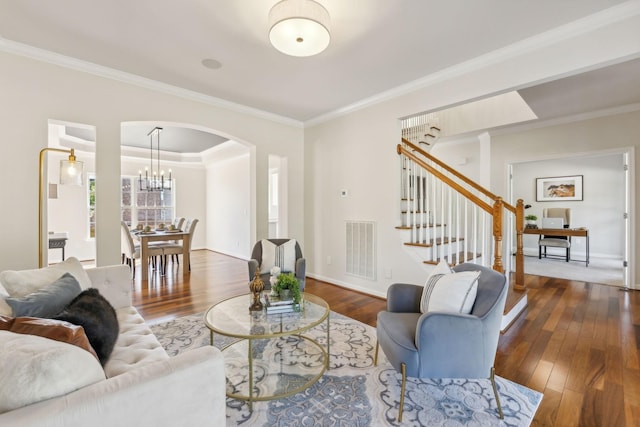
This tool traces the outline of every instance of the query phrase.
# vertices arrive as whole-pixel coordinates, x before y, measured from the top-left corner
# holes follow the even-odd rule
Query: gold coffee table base
[[[329,357],[327,352],[322,345],[310,337],[299,335],[296,338],[304,340],[315,348],[317,348],[322,356],[322,363],[318,366],[316,374],[299,375],[298,378],[305,378],[305,381],[300,381],[299,386],[291,387],[280,393],[276,392],[272,394],[260,395],[255,394],[254,362],[252,354],[254,348],[252,339],[241,341],[237,341],[227,346],[222,349],[223,353],[235,346],[242,346],[246,345],[248,351],[247,355],[249,370],[249,382],[248,386],[249,394],[240,394],[227,391],[227,397],[248,402],[250,411],[252,408],[252,402],[275,400],[289,397],[306,389],[315,383],[321,378],[328,368]],[[294,372],[284,374],[276,372],[272,372],[265,375],[270,377],[285,376],[296,376]],[[289,364],[289,368],[296,369]],[[237,352],[245,351],[243,348]],[[231,388],[237,387],[231,384]],[[263,378],[262,381],[268,381]]]
[[[225,300],[211,307],[204,315],[205,323],[210,330],[210,341],[213,346],[214,332],[223,336],[239,339],[221,348],[225,357],[227,377],[227,397],[248,402],[249,410],[253,411],[253,402],[279,399],[289,397],[306,389],[318,381],[329,368],[330,342],[330,310],[328,305],[322,298],[304,293],[301,312],[267,314],[263,312],[252,312],[248,309],[252,301],[251,294]],[[326,321],[326,348],[316,339],[302,334]]]

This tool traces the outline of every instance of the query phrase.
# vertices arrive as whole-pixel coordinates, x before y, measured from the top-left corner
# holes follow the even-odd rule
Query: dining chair
[[[181,243],[169,243],[157,246],[163,249],[163,264],[164,272],[166,275],[167,259],[167,255],[171,255],[173,260],[173,255],[175,255],[184,254],[184,250],[191,252],[191,248],[196,226],[199,221],[198,219],[186,219],[185,224],[184,231],[188,231],[189,235],[188,247],[185,249],[184,245],[184,241]],[[191,270],[190,265],[185,267]],[[177,264],[179,265],[179,261]]]
[[[132,278],[135,278],[135,260],[140,259],[141,255],[140,245],[135,244],[128,226],[125,221],[121,221],[121,247],[123,262],[130,266],[132,273]],[[150,259],[145,262],[153,262],[154,268],[156,267],[156,257],[160,256],[161,268],[162,270],[162,257],[163,253],[162,248],[158,245],[149,245],[149,257]]]
[[[173,222],[174,227],[177,229],[181,229],[184,224],[185,220],[185,218],[183,217],[176,217]]]
[[[173,224],[176,230],[182,230],[182,228],[185,222],[185,218],[183,217],[176,217],[173,222]],[[179,258],[178,254],[171,254],[171,261],[173,262],[175,261],[178,265],[179,263]],[[168,244],[180,244],[180,241],[176,240],[172,240],[168,242],[170,243]],[[166,258],[165,260],[165,266],[166,264]]]

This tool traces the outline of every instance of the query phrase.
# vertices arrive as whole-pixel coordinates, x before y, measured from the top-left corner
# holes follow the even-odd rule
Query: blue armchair
[[[392,366],[402,374],[401,392],[398,417],[398,421],[402,422],[402,415],[406,382],[406,377],[425,378],[489,378],[492,384],[501,420],[503,415],[494,377],[494,363],[508,287],[505,275],[485,267],[473,264],[466,263],[454,267],[454,272],[469,271],[480,271],[476,300],[470,314],[464,314],[440,312],[420,313],[420,303],[423,287],[410,284],[392,284],[387,293],[387,310],[379,313],[377,319],[377,341],[375,362],[377,365],[378,349],[380,346]]]

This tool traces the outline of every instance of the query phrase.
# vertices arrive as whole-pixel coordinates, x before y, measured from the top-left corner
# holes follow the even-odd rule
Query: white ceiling
[[[211,133],[189,128],[166,125],[159,123],[148,124],[132,123],[126,123],[121,128],[121,144],[125,146],[147,149],[151,148],[151,142],[149,133],[157,126],[162,128],[160,138],[161,150],[164,152],[183,153],[200,153],[224,142],[228,141],[228,138],[222,137]],[[89,142],[96,142],[95,129],[91,129],[72,126],[65,126],[65,135]],[[156,148],[159,140],[154,132],[153,137],[153,147]]]
[[[174,86],[297,121],[303,122],[329,115],[452,66],[620,4],[624,0],[548,0],[526,1],[500,0],[318,0],[331,14],[331,43],[326,51],[316,56],[304,58],[286,56],[270,46],[267,34],[268,11],[278,0],[111,0],[107,1],[93,0],[0,0],[0,42],[27,45]],[[547,117],[640,102],[639,61],[629,64],[523,90],[521,94],[539,116]],[[204,59],[217,61],[221,66],[213,70],[202,65]],[[176,151],[185,151],[179,143]]]
[[[161,150],[170,152],[181,153],[200,153],[204,151],[228,140],[228,139],[214,134],[194,129],[173,126],[159,125],[163,129],[160,135]],[[134,147],[150,148],[150,138],[149,133],[156,125],[149,125],[133,124],[122,126],[121,134],[122,138],[122,145]],[[154,148],[157,143],[157,138],[154,134],[153,138]]]

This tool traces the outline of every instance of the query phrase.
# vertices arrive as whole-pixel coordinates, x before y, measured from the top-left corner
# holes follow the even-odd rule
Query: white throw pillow
[[[12,312],[12,308],[7,304],[5,300],[9,295],[8,293],[2,285],[0,282],[0,315],[9,316],[11,316]]]
[[[43,400],[63,395],[86,386],[105,379],[104,371],[96,358],[89,352],[77,346],[33,335],[19,334],[7,331],[0,331],[0,385],[0,413],[16,409]]]
[[[446,263],[441,262],[430,274],[425,284],[421,298],[420,309],[422,313],[434,311],[459,313],[462,314],[469,314],[473,307],[477,293],[477,283],[480,273],[479,271],[453,272]]]
[[[81,264],[77,258],[72,257],[60,263],[48,267],[37,269],[16,271],[10,270],[4,271],[0,273],[0,284],[2,284],[10,296],[15,297],[23,297],[39,290],[51,284],[67,272],[73,275],[79,283],[82,290],[88,289],[91,285],[91,280]]]
[[[260,268],[261,274],[269,273],[274,266],[278,266],[282,272],[295,272],[296,251],[295,253],[296,239],[292,239],[278,246],[267,240],[262,240],[262,263]]]

